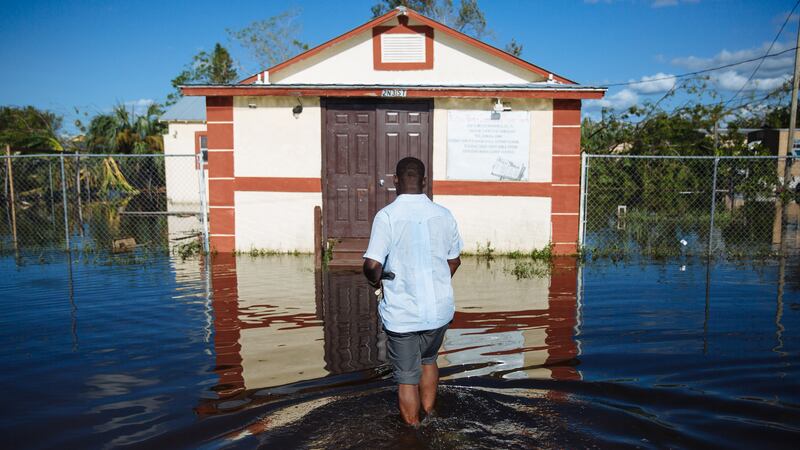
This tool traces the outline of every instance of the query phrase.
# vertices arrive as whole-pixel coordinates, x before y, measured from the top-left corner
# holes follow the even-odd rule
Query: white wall
[[[550,243],[551,231],[550,219],[551,205],[551,198],[531,197],[440,195],[434,197],[434,201],[448,208],[456,218],[464,244],[465,251],[475,252],[479,246],[485,246],[489,241],[494,249],[499,252],[540,249]]]
[[[298,177],[319,178],[321,174],[321,111],[318,98],[301,98],[305,110],[296,120],[290,110],[298,103],[295,98],[279,97],[235,98],[234,115],[235,176],[240,177]],[[436,195],[435,200],[452,210],[461,225],[467,251],[474,251],[489,240],[497,251],[529,250],[543,247],[550,242],[550,219],[551,203],[550,198]],[[322,203],[321,193],[237,192],[235,196],[237,249],[245,252],[252,248],[288,251],[313,251],[313,207]],[[552,166],[552,101],[544,99],[504,99],[515,111],[530,110],[531,120],[530,165],[529,182],[550,182]],[[435,99],[433,125],[433,179],[446,180],[447,142],[447,111],[451,109],[491,110],[493,99]],[[248,108],[248,102],[256,102],[257,108]]]
[[[524,69],[454,38],[442,32],[434,30],[434,64],[432,70],[398,71],[378,71],[374,69],[373,54],[372,31],[368,30],[347,40],[330,47],[311,57],[297,62],[290,66],[269,76],[270,83],[310,83],[373,84],[485,84],[524,83],[545,80],[541,75]]]
[[[500,100],[511,107],[513,111],[529,111],[531,128],[529,149],[530,153],[528,178],[528,182],[550,182],[552,178],[552,142],[553,104],[551,99],[515,99],[504,98]],[[491,111],[496,99],[474,99],[438,98],[434,101],[433,138],[433,170],[434,180],[447,180],[446,168],[447,166],[448,110],[482,110]]]
[[[202,123],[168,123],[168,132],[164,135],[165,173],[168,201],[172,203],[182,203],[199,204],[199,182],[195,164],[195,132],[206,131],[206,125]],[[191,155],[191,157],[172,157],[168,155]]]
[[[322,197],[320,193],[249,192],[235,192],[235,210],[236,242],[237,250],[246,252],[254,248],[282,251],[293,251],[312,252],[314,247],[313,210],[315,206],[321,206]]]
[[[321,112],[319,98],[313,97],[303,97],[299,99],[303,106],[303,112],[295,119],[291,109],[299,103],[296,97],[235,97],[233,113],[234,117],[234,144],[235,148],[234,169],[235,177],[310,177],[319,178],[321,174]],[[255,103],[257,108],[249,108],[248,103]]]

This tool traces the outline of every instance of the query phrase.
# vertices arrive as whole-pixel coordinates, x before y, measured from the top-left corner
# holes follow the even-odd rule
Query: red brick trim
[[[551,189],[552,195],[551,214],[577,214],[579,209],[580,186],[576,185],[554,185]],[[553,241],[556,242],[564,242],[562,241]]]
[[[238,294],[238,282],[236,260],[231,251],[222,251],[218,249],[219,254],[215,255],[211,258],[211,274],[213,295],[211,304],[214,312],[214,350],[216,362],[214,372],[218,374],[219,378],[215,391],[221,401],[235,396],[245,390],[243,371],[240,338],[241,323],[239,319]]]
[[[207,111],[206,122],[228,122],[233,121],[233,98],[228,96],[223,97],[208,97],[206,100],[206,107]]]
[[[233,122],[229,123],[207,123],[207,130],[209,155],[207,165],[209,177],[209,225],[211,250],[221,254],[231,254],[236,250],[235,237],[235,215],[234,184],[232,179],[234,175],[234,152],[215,152],[211,150],[230,150],[234,149],[233,134]],[[210,96],[206,100],[207,117],[208,121],[226,122],[233,120],[233,98],[229,96],[221,97]]]
[[[581,121],[581,100],[574,100],[558,99],[553,102],[553,126],[574,125],[580,125]]]
[[[579,184],[580,180],[581,160],[579,155],[575,155],[573,156],[559,156],[552,158],[552,184]]]
[[[578,354],[578,348],[574,337],[578,311],[577,305],[578,277],[577,262],[574,257],[556,257],[553,262],[553,269],[550,276],[550,285],[548,291],[548,317],[550,326],[545,327],[546,336],[545,341],[548,353],[548,357],[545,364],[550,371],[553,379],[558,380],[581,380],[581,375],[572,363]]]
[[[573,254],[577,253],[577,244],[579,237],[580,181],[581,160],[580,155],[580,147],[581,133],[580,122],[581,104],[580,100],[571,100],[555,99],[553,103],[553,142],[551,204],[551,241],[554,245],[553,252],[558,255]]]
[[[209,209],[209,215],[210,235],[235,235],[235,207],[213,207]]]
[[[581,131],[580,127],[569,127],[565,128],[553,127],[553,155],[580,155],[580,147]]]
[[[551,183],[521,182],[508,181],[504,182],[472,181],[433,180],[433,195],[462,195],[485,196],[516,196],[539,197],[549,197],[551,192]]]
[[[233,149],[233,123],[207,123],[208,141],[208,145],[209,149]]]
[[[210,179],[219,178],[234,178],[234,152],[209,152],[208,157],[208,175]]]
[[[306,192],[317,193],[321,192],[321,178],[299,178],[277,177],[236,177],[235,182],[235,191],[242,191],[269,192],[294,192],[301,193]]]
[[[231,207],[234,203],[234,179],[209,179],[209,206],[224,206]]]

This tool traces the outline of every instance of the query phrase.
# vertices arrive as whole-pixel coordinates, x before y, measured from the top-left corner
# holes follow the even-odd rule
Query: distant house
[[[203,155],[203,162],[207,161],[207,133],[205,97],[183,97],[173,105],[161,116],[160,120],[168,125],[167,133],[163,136],[165,155]],[[197,172],[198,165],[195,160],[188,158],[173,158],[167,157],[165,163],[165,173],[167,189],[167,196],[170,203],[177,204],[199,204],[200,200]]]
[[[252,248],[311,251],[314,246],[313,207],[321,205],[324,239],[365,245],[375,213],[395,198],[392,176],[397,160],[410,155],[422,159],[428,168],[428,195],[451,210],[459,222],[467,251],[489,243],[498,251],[527,250],[552,244],[556,254],[575,253],[579,234],[581,100],[603,98],[606,88],[585,86],[470,37],[402,6],[308,51],[232,85],[183,85],[183,95],[206,99],[211,245],[218,252],[246,251]]]

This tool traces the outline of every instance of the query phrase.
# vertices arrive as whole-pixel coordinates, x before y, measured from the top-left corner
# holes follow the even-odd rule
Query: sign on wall
[[[494,181],[503,180],[527,181],[529,172],[530,116],[528,111],[510,111],[497,114],[490,111],[464,110],[449,110],[448,115],[447,140],[447,179]]]

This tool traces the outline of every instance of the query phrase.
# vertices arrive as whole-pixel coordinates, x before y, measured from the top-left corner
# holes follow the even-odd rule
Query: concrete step
[[[360,270],[363,265],[363,259],[361,258],[356,259],[350,258],[332,258],[328,263],[328,267],[332,269],[345,269]]]
[[[359,252],[363,253],[366,249],[368,245],[369,240],[365,238],[342,238],[336,240],[333,244],[334,253],[339,252]]]

